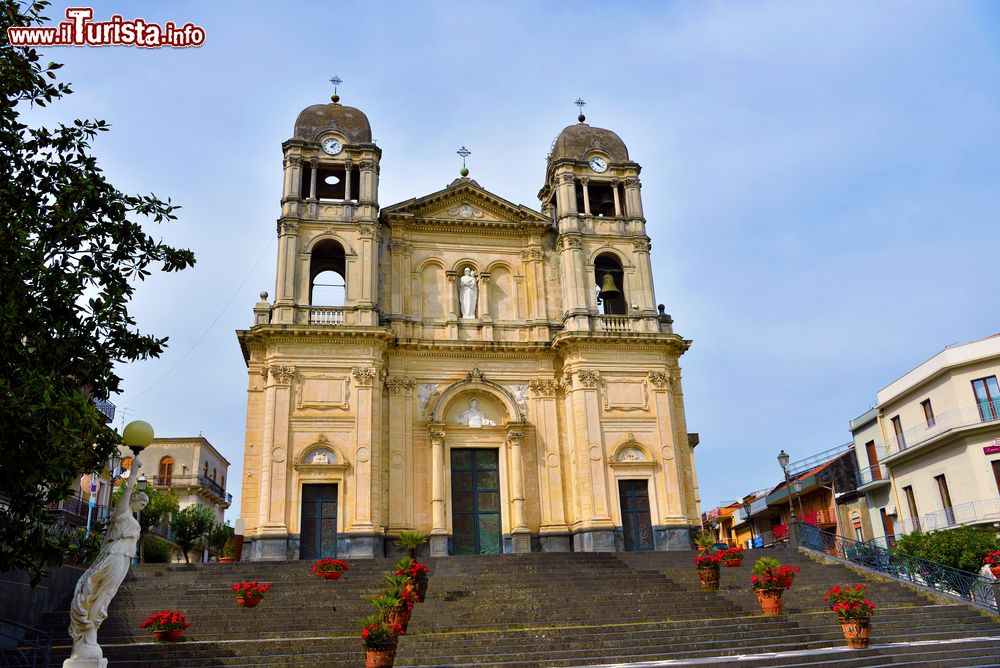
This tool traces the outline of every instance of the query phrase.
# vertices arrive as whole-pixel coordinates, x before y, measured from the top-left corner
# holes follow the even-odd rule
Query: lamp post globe
[[[789,465],[790,456],[782,449],[777,456],[777,460],[783,471],[787,471],[788,463]]]
[[[137,455],[146,447],[150,444],[154,437],[153,427],[149,423],[139,420],[131,422],[125,426],[122,435],[123,442],[131,451]]]

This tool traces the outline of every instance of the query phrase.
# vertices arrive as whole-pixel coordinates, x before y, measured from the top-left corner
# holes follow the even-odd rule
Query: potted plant
[[[419,546],[425,544],[428,540],[428,535],[419,531],[406,530],[401,531],[394,543],[397,547],[406,548],[411,559],[416,559],[416,551]]]
[[[791,587],[796,573],[800,571],[799,567],[788,566],[782,566],[777,559],[770,557],[762,557],[756,561],[752,572],[751,581],[764,615],[769,616],[780,615],[782,608],[782,597],[783,591]]]
[[[241,582],[233,585],[231,588],[236,594],[237,603],[242,607],[253,608],[257,606],[262,599],[264,594],[273,586],[269,583],[261,585],[256,581],[250,582]]]
[[[722,552],[722,562],[725,567],[740,567],[742,564],[745,550],[741,547],[733,547]]]
[[[696,534],[694,541],[696,546],[699,551],[713,551],[716,543],[716,538],[712,532],[703,529]]]
[[[409,579],[409,584],[415,598],[415,602],[423,602],[429,582],[429,568],[425,565],[421,563],[413,561],[410,557],[404,557],[395,563],[394,575],[406,575]]]
[[[235,538],[231,536],[226,541],[222,548],[220,557],[219,558],[219,563],[233,563],[235,560]]]
[[[387,624],[379,615],[373,615],[360,620],[362,625],[361,634],[366,654],[366,668],[390,668],[393,664],[399,636],[405,633],[404,629],[398,625]]]
[[[876,607],[870,600],[865,597],[867,586],[862,584],[843,587],[838,585],[830,589],[824,597],[824,601],[831,602],[831,610],[836,613],[848,646],[854,649],[864,649],[868,647],[870,642],[870,621]]]
[[[989,566],[992,573],[996,578],[1000,579],[1000,550],[990,552],[985,555],[985,563]]]
[[[701,586],[704,591],[717,591],[719,587],[720,569],[720,565],[722,561],[722,554],[717,552],[708,551],[695,557],[695,561]]]
[[[406,630],[415,601],[415,597],[409,585],[409,575],[392,575],[384,575],[387,585],[386,589],[368,599],[380,612],[384,621],[390,625],[395,624]]]
[[[152,614],[138,626],[143,629],[152,629],[154,637],[158,642],[177,642],[181,637],[183,633],[190,625],[184,614],[173,610],[163,610]]]
[[[348,563],[338,559],[328,557],[318,560],[312,568],[312,573],[329,580],[335,580],[341,577],[342,573],[350,568]]]

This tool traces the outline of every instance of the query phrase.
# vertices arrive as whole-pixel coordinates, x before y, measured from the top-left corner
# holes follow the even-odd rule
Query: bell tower
[[[340,97],[335,91],[329,104],[312,105],[301,112],[295,122],[293,137],[283,143],[284,171],[281,213],[277,226],[279,245],[274,307],[271,322],[283,324],[346,324],[364,326],[377,326],[378,175],[381,150],[373,143],[368,119],[361,110],[340,104]],[[342,82],[336,77],[330,81],[336,85]]]
[[[630,160],[627,147],[617,134],[609,130],[588,125],[582,112],[583,100],[576,100],[581,109],[577,124],[566,127],[555,140],[547,161],[546,182],[539,194],[544,212],[550,216],[558,232],[557,246],[562,268],[563,323],[566,331],[597,331],[627,327],[632,331],[659,332],[649,253],[651,243],[646,235],[640,192],[640,165]]]

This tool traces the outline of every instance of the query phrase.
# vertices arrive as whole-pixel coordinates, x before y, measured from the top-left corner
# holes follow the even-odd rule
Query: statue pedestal
[[[63,663],[63,668],[107,668],[108,664],[108,660],[105,658],[68,658]]]

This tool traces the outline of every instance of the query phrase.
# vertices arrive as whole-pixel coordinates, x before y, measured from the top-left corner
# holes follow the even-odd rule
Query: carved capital
[[[596,387],[599,379],[599,373],[594,370],[582,370],[577,373],[577,379],[583,387],[590,388]]]
[[[432,445],[444,445],[445,433],[441,431],[433,431],[433,430],[429,432],[429,437],[431,441]]]
[[[636,252],[648,252],[651,248],[651,244],[649,238],[637,238],[632,240],[633,248]]]
[[[415,386],[414,380],[404,376],[389,376],[386,381],[386,387],[391,395],[404,396],[409,396]]]
[[[533,261],[539,261],[543,259],[543,254],[541,250],[536,248],[533,248],[520,251],[520,256],[523,262]]]
[[[577,249],[582,249],[583,245],[582,238],[578,235],[570,235],[566,234],[560,238],[562,250]]]
[[[278,224],[278,231],[279,235],[288,235],[292,236],[297,235],[298,231],[298,224],[294,222],[282,222]]]
[[[287,164],[294,167],[298,167],[302,164],[302,160],[301,156],[297,155],[289,155],[286,159]]]
[[[580,179],[581,184],[585,187],[589,185],[590,178],[585,176],[581,176]]]
[[[378,231],[378,227],[374,225],[367,224],[363,224],[358,226],[359,233],[359,237],[363,239],[373,239],[377,237]]]
[[[641,189],[641,185],[640,180],[636,177],[627,177],[625,180],[625,184],[626,188],[637,188]]]
[[[522,441],[525,433],[518,431],[513,431],[508,433],[507,437],[507,441],[508,447],[520,447]]]
[[[269,372],[271,377],[275,384],[280,385],[289,385],[295,373],[295,366],[282,366],[278,365],[269,367]]]
[[[378,377],[379,373],[378,369],[371,367],[355,367],[352,371],[352,376],[359,387],[371,387],[375,379]]]
[[[389,246],[390,252],[394,254],[401,254],[410,251],[410,244],[404,240],[398,239],[394,239],[389,241]]]
[[[561,175],[560,178],[561,183],[566,184],[572,184],[576,177],[572,174],[567,173]]]
[[[665,389],[669,388],[671,380],[669,372],[649,372],[648,377],[649,381],[655,389]]]
[[[375,169],[375,162],[372,160],[362,160],[358,163],[361,171],[371,171]]]
[[[529,381],[528,385],[530,390],[534,396],[551,398],[556,396],[563,386],[560,380],[552,378],[543,378]]]

